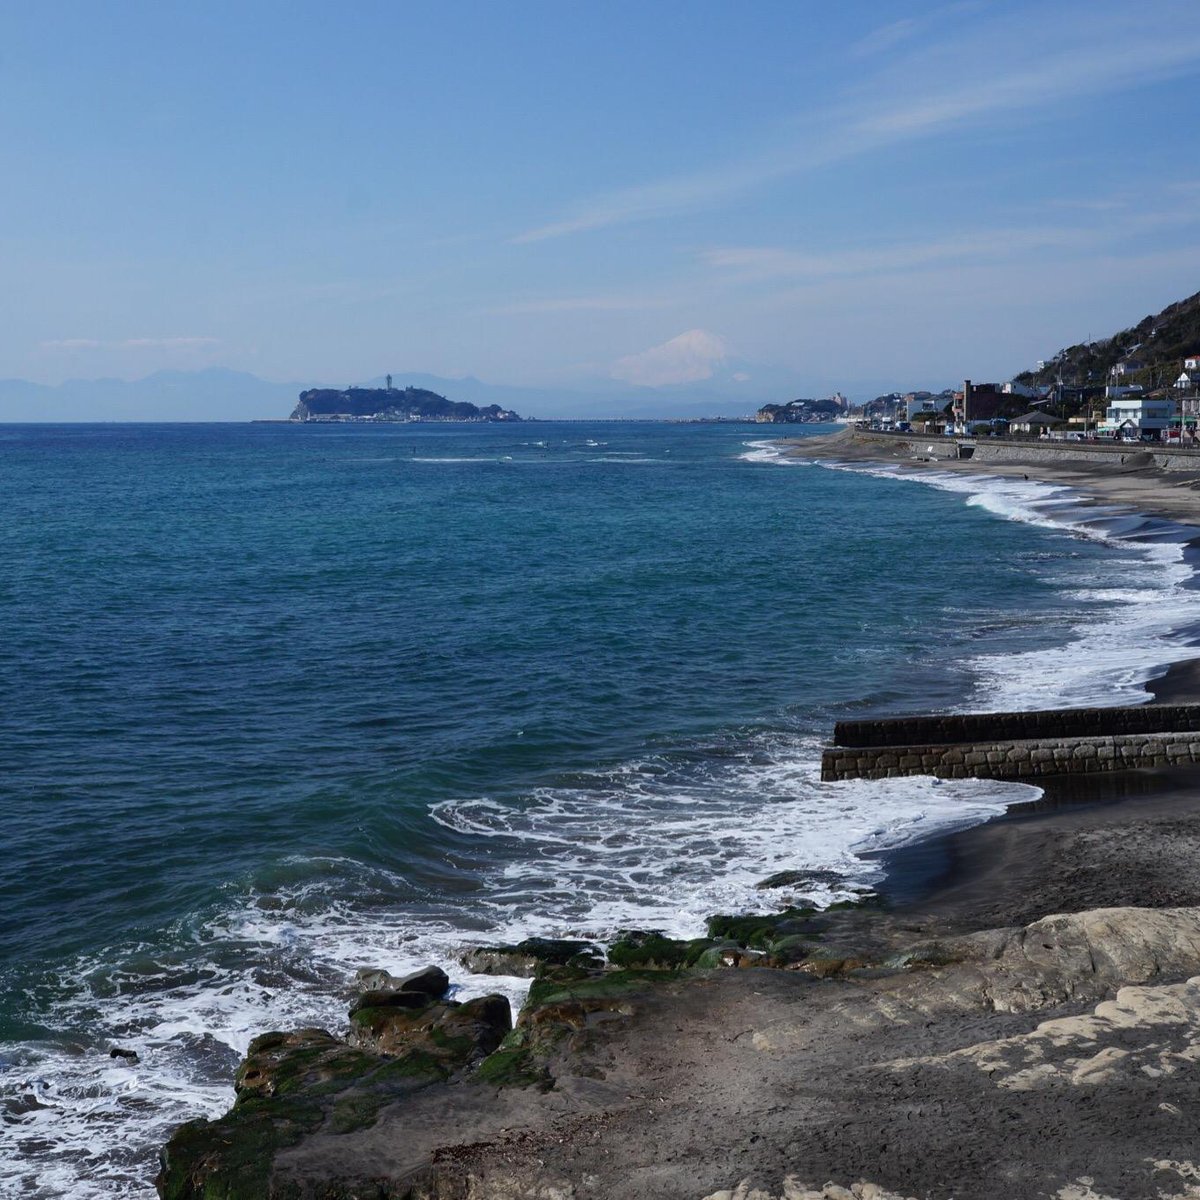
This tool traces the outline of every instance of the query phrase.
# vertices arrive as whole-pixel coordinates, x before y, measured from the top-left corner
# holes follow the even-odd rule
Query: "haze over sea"
[[[453,959],[463,946],[538,933],[606,937],[622,926],[696,933],[709,913],[771,905],[754,883],[783,868],[832,872],[803,893],[821,904],[879,883],[877,851],[997,813],[1034,789],[976,781],[821,785],[818,749],[839,716],[870,712],[1136,701],[1153,667],[1195,653],[1185,642],[1190,572],[1171,529],[1082,508],[1063,490],[998,478],[929,475],[937,487],[786,462],[748,426],[530,423],[517,426],[32,426],[0,428],[0,709],[4,714],[0,875],[0,1189],[5,1196],[151,1196],[156,1149],[174,1123],[227,1108],[233,1069],[252,1035],[275,1027],[342,1024],[353,970],[443,963],[467,995],[522,983],[467,977]],[[137,1051],[137,1063],[108,1057],[113,1045]]]

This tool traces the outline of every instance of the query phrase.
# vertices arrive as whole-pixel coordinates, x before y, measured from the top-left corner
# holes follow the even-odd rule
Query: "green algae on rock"
[[[518,943],[476,947],[461,954],[459,961],[471,974],[500,975],[531,979],[544,966],[600,967],[603,963],[603,955],[596,945],[587,941],[533,937]]]
[[[385,1004],[355,1009],[346,1041],[320,1029],[267,1033],[255,1039],[235,1078],[236,1101],[230,1111],[215,1121],[196,1120],[179,1127],[164,1149],[156,1185],[163,1200],[255,1200],[285,1193],[272,1188],[271,1177],[276,1154],[316,1132],[347,1134],[373,1125],[384,1107],[412,1093],[460,1074],[495,1051],[511,1027],[511,1012],[506,998],[491,994],[462,1004],[424,997],[424,1008]]]

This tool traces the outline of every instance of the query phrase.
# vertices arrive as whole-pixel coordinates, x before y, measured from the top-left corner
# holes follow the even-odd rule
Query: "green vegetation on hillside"
[[[1124,361],[1129,369],[1121,382],[1141,384],[1148,388],[1171,385],[1177,377],[1185,358],[1200,354],[1200,292],[1165,308],[1156,315],[1147,316],[1136,325],[1108,338],[1068,347],[1038,369],[1025,372],[1015,377],[1017,381],[1031,385],[1053,385],[1059,380],[1071,387],[1100,386],[1107,382],[1114,367]]]

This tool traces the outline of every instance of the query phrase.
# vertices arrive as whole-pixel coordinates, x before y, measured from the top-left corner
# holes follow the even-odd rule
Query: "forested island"
[[[428,421],[451,422],[514,422],[522,419],[517,413],[494,404],[484,407],[461,401],[456,402],[432,391],[414,387],[394,388],[390,386],[383,388],[311,389],[301,393],[289,420],[300,422],[405,422]]]

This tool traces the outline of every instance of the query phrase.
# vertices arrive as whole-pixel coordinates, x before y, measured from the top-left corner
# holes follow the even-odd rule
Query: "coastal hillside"
[[[847,411],[849,406],[839,392],[833,397],[821,399],[797,399],[784,404],[766,404],[757,411],[755,418],[757,423],[807,423],[833,420]]]
[[[1039,367],[1016,376],[1018,382],[1033,386],[1054,384],[1061,378],[1064,383],[1074,386],[1100,385],[1116,373],[1147,386],[1169,385],[1178,376],[1183,359],[1200,354],[1200,292],[1167,307],[1157,314],[1147,316],[1135,325],[1106,338],[1068,347]]]
[[[369,421],[402,422],[411,421],[486,422],[517,421],[521,419],[515,411],[502,408],[496,404],[480,407],[468,402],[456,402],[430,390],[412,387],[397,389],[389,386],[384,388],[313,389],[302,392],[290,418],[294,421]]]

